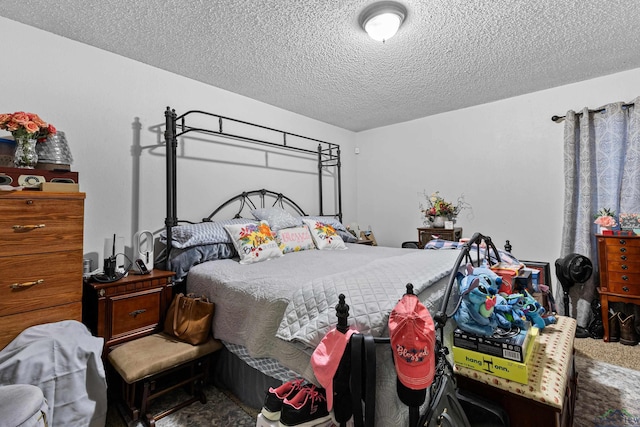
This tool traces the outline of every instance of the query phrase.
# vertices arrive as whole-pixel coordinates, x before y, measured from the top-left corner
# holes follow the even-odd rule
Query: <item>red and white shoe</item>
[[[270,387],[265,396],[264,403],[261,412],[266,419],[273,421],[279,421],[283,402],[286,398],[294,396],[302,389],[304,380],[300,378],[294,380],[287,382],[276,388]]]
[[[331,416],[327,408],[325,389],[317,387],[312,384],[303,387],[296,395],[291,398],[286,398],[283,402],[279,423],[279,427],[311,427],[331,420]]]

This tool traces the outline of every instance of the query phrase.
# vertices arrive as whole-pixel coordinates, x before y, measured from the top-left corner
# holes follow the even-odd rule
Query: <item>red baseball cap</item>
[[[357,331],[350,329],[343,333],[334,328],[324,336],[314,351],[311,358],[311,364],[316,378],[321,386],[325,388],[327,401],[327,409],[331,410],[333,406],[333,380],[351,335]]]
[[[392,311],[388,322],[395,366],[398,378],[403,385],[412,390],[420,390],[429,387],[433,381],[435,370],[435,326],[432,318],[428,310],[420,301],[416,295],[410,294],[405,294]]]

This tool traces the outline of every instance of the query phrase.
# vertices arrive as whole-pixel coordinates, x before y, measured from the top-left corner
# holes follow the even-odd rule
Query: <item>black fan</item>
[[[563,297],[564,311],[565,316],[569,316],[569,291],[571,287],[577,284],[586,282],[591,276],[593,271],[593,266],[591,260],[587,257],[576,253],[572,253],[555,261],[556,275],[563,289],[564,299]],[[582,338],[590,336],[588,332],[585,328],[578,326],[576,332],[576,337]]]

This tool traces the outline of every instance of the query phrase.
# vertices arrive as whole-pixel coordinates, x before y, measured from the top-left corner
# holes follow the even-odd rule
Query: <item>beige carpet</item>
[[[590,359],[600,361],[634,370],[640,371],[640,346],[629,346],[618,343],[608,343],[603,341],[590,338],[576,338],[574,342],[574,347],[577,355]]]

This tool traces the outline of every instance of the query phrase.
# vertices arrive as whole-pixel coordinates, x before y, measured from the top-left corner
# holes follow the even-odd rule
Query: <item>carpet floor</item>
[[[618,343],[605,343],[601,340],[587,339],[575,339],[576,361],[576,369],[578,373],[578,390],[573,427],[640,427],[640,395],[637,388],[640,383],[640,346],[625,346]],[[259,410],[242,404],[236,397],[209,384],[205,390],[207,397],[207,403],[203,405],[197,402],[156,422],[157,427],[178,427],[221,426],[254,427]],[[143,427],[142,422],[126,422],[113,405],[109,405],[106,427]],[[184,392],[179,389],[160,398],[152,404],[152,410],[165,407],[172,401],[184,398]]]

